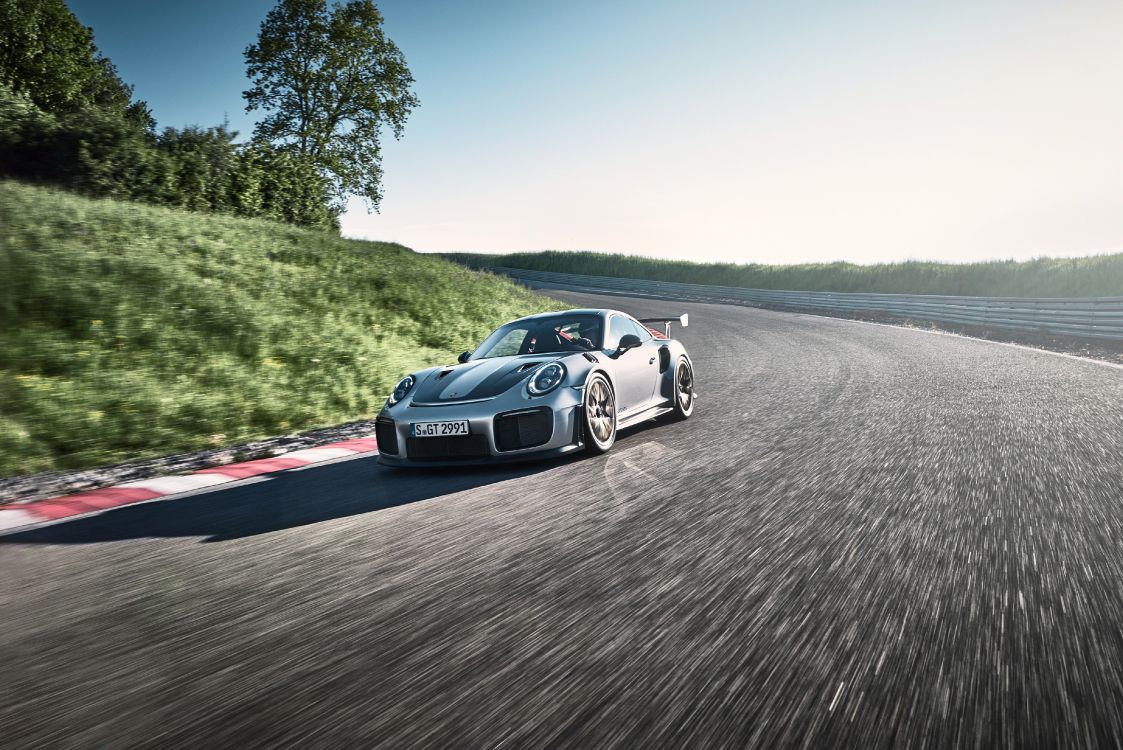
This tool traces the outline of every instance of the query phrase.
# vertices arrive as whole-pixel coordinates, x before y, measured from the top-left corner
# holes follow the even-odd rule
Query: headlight
[[[415,384],[415,378],[411,375],[401,380],[388,398],[387,403],[392,406],[402,400],[408,394]]]
[[[562,364],[555,362],[540,366],[532,375],[528,384],[528,390],[533,396],[542,395],[556,388],[565,379],[566,371]]]

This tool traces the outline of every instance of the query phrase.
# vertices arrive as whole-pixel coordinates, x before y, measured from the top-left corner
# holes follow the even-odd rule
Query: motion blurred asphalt
[[[700,397],[694,419],[625,432],[608,456],[490,470],[396,472],[367,459],[345,461],[178,500],[120,509],[100,516],[0,539],[0,747],[484,747],[563,746],[1042,747],[1123,745],[1123,369],[984,342],[834,319],[739,308],[557,292],[579,305],[619,307],[639,315],[691,313],[683,339],[694,356]]]

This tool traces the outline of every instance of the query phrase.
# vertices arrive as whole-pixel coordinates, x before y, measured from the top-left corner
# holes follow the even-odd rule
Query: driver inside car
[[[595,340],[599,338],[599,325],[591,323],[585,323],[568,326],[563,326],[558,332],[563,345],[567,343],[574,345],[579,349],[590,350],[597,348]]]
[[[524,353],[528,354],[539,353],[550,353],[570,351],[590,351],[597,348],[596,341],[599,337],[600,326],[595,322],[575,322],[539,332],[534,336],[530,337]]]

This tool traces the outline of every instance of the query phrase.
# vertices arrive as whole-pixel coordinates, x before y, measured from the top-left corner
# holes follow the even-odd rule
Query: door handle
[[[649,364],[654,364],[656,358],[655,356],[651,356],[649,360]]]

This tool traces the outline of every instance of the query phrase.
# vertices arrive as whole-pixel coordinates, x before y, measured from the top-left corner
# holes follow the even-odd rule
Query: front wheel
[[[684,420],[690,417],[694,409],[695,401],[693,371],[689,361],[684,357],[680,357],[676,370],[674,380],[673,409],[673,419]]]
[[[584,420],[586,449],[590,454],[597,455],[607,452],[615,441],[617,424],[614,395],[610,385],[603,375],[595,374],[586,382],[584,397]]]

